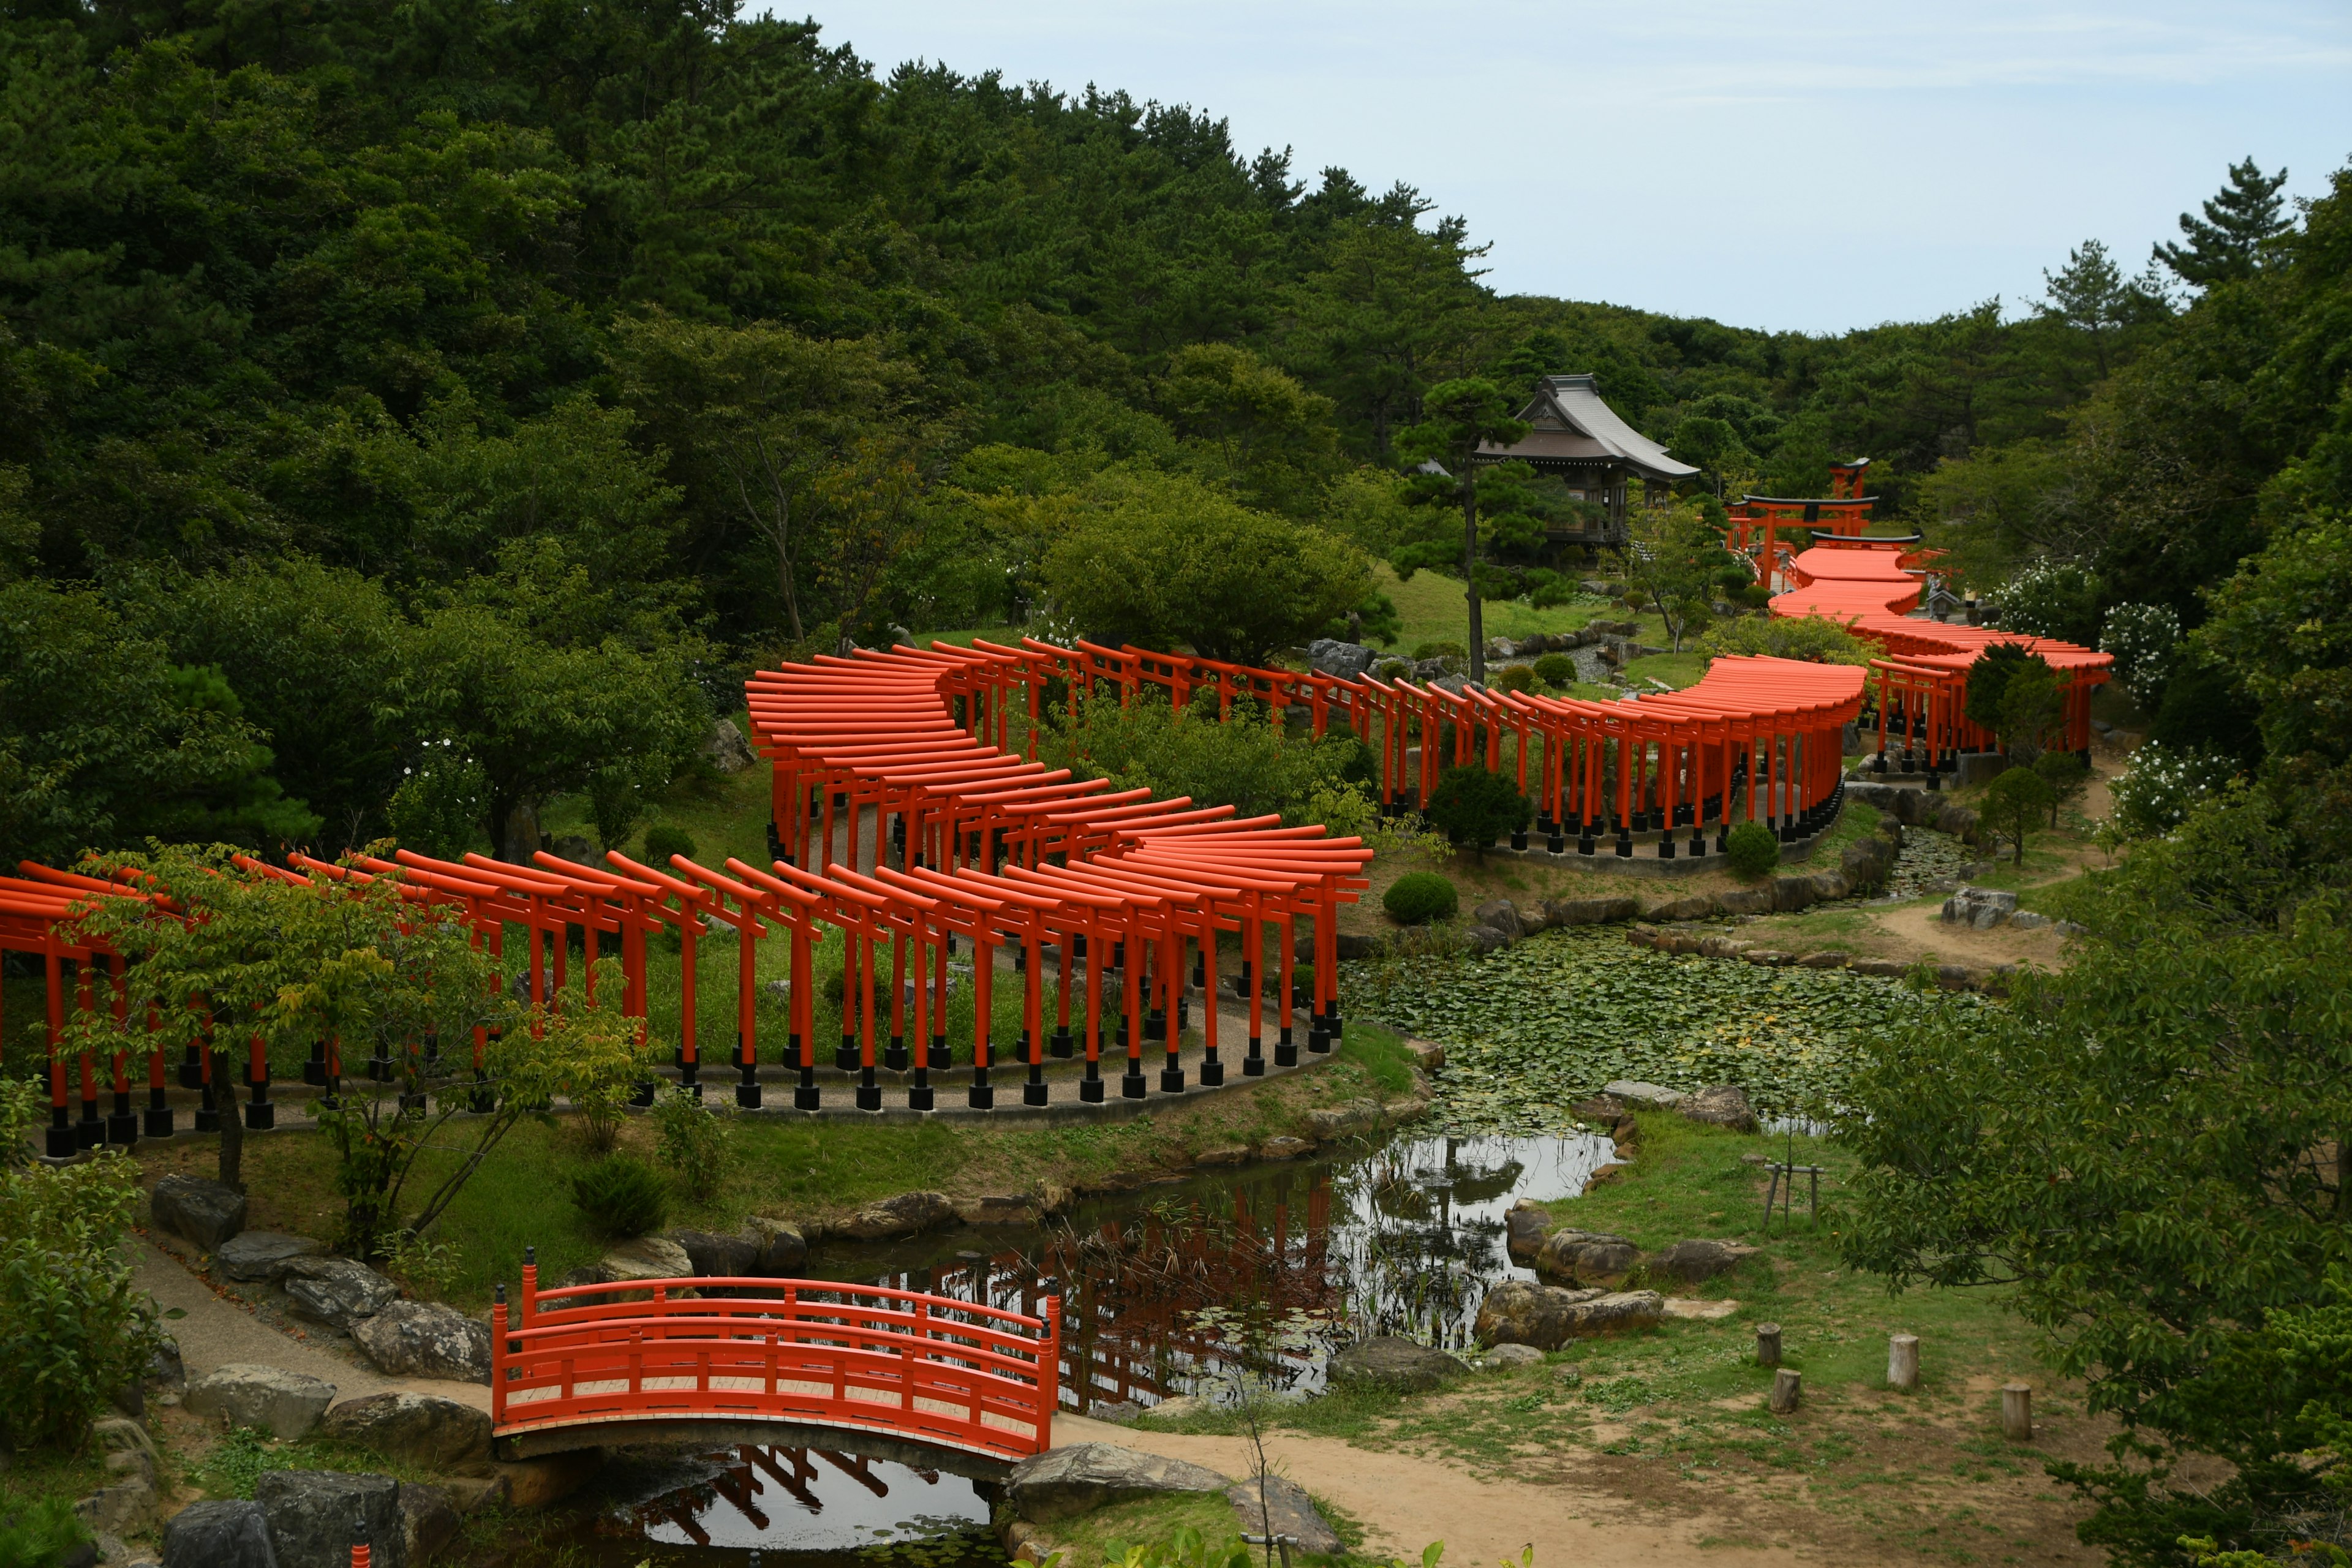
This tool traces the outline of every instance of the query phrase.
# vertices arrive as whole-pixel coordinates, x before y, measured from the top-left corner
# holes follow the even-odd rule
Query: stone
[[[1446,1047],[1441,1043],[1417,1038],[1407,1038],[1404,1042],[1405,1047],[1415,1058],[1416,1065],[1424,1071],[1434,1071],[1444,1067],[1446,1060]]]
[[[140,1421],[116,1415],[100,1419],[90,1424],[89,1435],[101,1452],[110,1455],[129,1452],[142,1453],[152,1461],[157,1455],[152,1439]]]
[[[200,1500],[182,1510],[163,1527],[163,1568],[279,1568],[266,1514],[258,1502],[238,1500]]]
[[[1087,1513],[1113,1504],[1153,1497],[1223,1493],[1231,1483],[1229,1478],[1193,1463],[1102,1443],[1086,1443],[1053,1448],[1016,1463],[1005,1483],[1005,1498],[1022,1517],[1041,1523]]]
[[[1971,966],[1958,964],[1944,964],[1937,967],[1934,972],[1935,982],[1938,988],[1948,991],[1969,991],[1981,989],[1983,982],[1983,972]]]
[[[1475,922],[1500,931],[1511,942],[1521,940],[1526,932],[1517,907],[1509,900],[1496,899],[1478,905],[1475,911]]]
[[[184,1390],[186,1383],[185,1369],[177,1342],[169,1333],[159,1336],[157,1346],[144,1374],[144,1381],[169,1392]]]
[[[1700,940],[1696,950],[1703,956],[1720,959],[1731,959],[1739,957],[1748,950],[1749,944],[1721,935],[1710,935]]]
[[[1517,1263],[1531,1264],[1546,1240],[1559,1222],[1549,1210],[1531,1201],[1522,1199],[1506,1215],[1507,1255]]]
[[[399,1496],[405,1553],[410,1563],[423,1563],[456,1537],[463,1523],[459,1512],[450,1494],[438,1486],[418,1483],[403,1483]]]
[[[388,1475],[280,1469],[264,1472],[255,1482],[255,1499],[266,1514],[279,1568],[349,1568],[356,1522],[366,1521],[373,1568],[405,1568],[407,1560],[398,1481]]]
[[[1729,1318],[1740,1309],[1740,1302],[1735,1300],[1708,1300],[1665,1298],[1663,1315],[1666,1318],[1680,1321],[1716,1321]]]
[[[1619,1279],[1632,1271],[1639,1258],[1639,1249],[1629,1240],[1620,1236],[1562,1228],[1549,1236],[1534,1259],[1533,1267],[1539,1276],[1580,1283]]]
[[[1640,918],[1642,911],[1638,900],[1630,897],[1590,897],[1575,899],[1546,900],[1542,907],[1547,924],[1556,927],[1630,921]]]
[[[520,1461],[499,1463],[495,1468],[498,1479],[504,1484],[506,1506],[518,1510],[532,1510],[550,1507],[568,1498],[594,1478],[604,1466],[603,1451],[592,1448],[568,1451]]]
[[[1204,1150],[1197,1156],[1196,1163],[1205,1166],[1228,1166],[1247,1163],[1251,1152],[1247,1145],[1227,1145]]]
[[[1472,924],[1462,931],[1462,940],[1465,947],[1479,953],[1489,953],[1504,950],[1512,945],[1512,938],[1499,928],[1483,924]]]
[[[1795,957],[1793,953],[1781,950],[1756,947],[1749,947],[1738,955],[1741,960],[1759,966],[1783,967],[1793,963]]]
[[[1291,1550],[1304,1553],[1336,1556],[1344,1552],[1345,1546],[1328,1523],[1322,1519],[1306,1490],[1296,1482],[1285,1477],[1265,1474],[1236,1482],[1225,1491],[1244,1534],[1291,1537]]]
[[[1701,1238],[1680,1241],[1647,1258],[1646,1269],[1690,1284],[1700,1284],[1737,1268],[1745,1260],[1759,1254],[1759,1248],[1732,1241]]]
[[[1654,1291],[1607,1293],[1595,1289],[1571,1289],[1513,1279],[1490,1289],[1481,1306],[1475,1331],[1481,1342],[1492,1345],[1513,1342],[1543,1350],[1557,1350],[1570,1340],[1654,1327],[1663,1317],[1663,1297]]]
[[[730,775],[743,772],[756,765],[757,759],[740,729],[730,718],[715,721],[700,749],[701,755],[719,773]]]
[[[151,1197],[151,1213],[153,1225],[210,1251],[242,1232],[248,1209],[244,1194],[220,1182],[173,1173],[157,1180]]]
[[[1771,913],[1774,908],[1774,892],[1769,885],[1726,890],[1717,895],[1718,912],[1730,915]]]
[[[916,1235],[946,1224],[956,1218],[954,1208],[945,1194],[935,1191],[919,1191],[900,1194],[857,1210],[839,1226],[840,1234],[857,1239],[878,1239]]]
[[[125,1476],[74,1503],[75,1517],[93,1531],[114,1535],[140,1533],[152,1526],[159,1511],[160,1499],[155,1482],[144,1475]]]
[[[488,1384],[490,1380],[491,1347],[488,1325],[439,1304],[399,1300],[353,1328],[352,1339],[373,1365],[387,1375],[414,1376]]]
[[[1027,1194],[987,1194],[973,1198],[952,1200],[957,1215],[964,1224],[977,1226],[1033,1225],[1038,1217],[1034,1202]]]
[[[1819,970],[1843,969],[1847,966],[1851,955],[1840,951],[1823,951],[1804,955],[1797,961],[1799,966]]]
[[[1286,1161],[1312,1153],[1316,1146],[1312,1142],[1291,1136],[1279,1136],[1262,1142],[1256,1148],[1257,1158],[1266,1161]]]
[[[1360,678],[1371,668],[1375,656],[1372,649],[1361,645],[1327,637],[1315,639],[1307,646],[1311,668],[1318,672],[1352,679]]]
[[[1335,1106],[1308,1110],[1301,1119],[1318,1142],[1328,1142],[1376,1130],[1381,1121],[1381,1109],[1377,1102],[1368,1100],[1356,1100]]]
[[[810,1247],[803,1228],[789,1222],[757,1216],[746,1221],[746,1230],[759,1247],[751,1272],[765,1277],[793,1277],[805,1263]]]
[[[1459,1360],[1444,1352],[1399,1336],[1379,1336],[1352,1343],[1332,1355],[1327,1367],[1327,1377],[1331,1383],[1375,1385],[1409,1393],[1430,1392],[1462,1375],[1466,1369]]]
[[[1388,951],[1396,933],[1376,931],[1368,933],[1339,932],[1334,936],[1335,955],[1343,962],[1381,956]],[[1301,962],[1311,963],[1315,956],[1310,937],[1302,940],[1303,950],[1297,954]]]
[[[110,1474],[124,1481],[136,1480],[151,1489],[161,1490],[156,1457],[152,1452],[133,1448],[110,1453],[105,1457],[104,1467]]]
[[[1672,1109],[1680,1103],[1684,1096],[1680,1091],[1641,1080],[1613,1080],[1603,1086],[1601,1095],[1635,1108],[1662,1110]]]
[[[2018,897],[2014,891],[1968,887],[1962,887],[1949,897],[1942,907],[1940,917],[1945,922],[1964,925],[1974,930],[1989,930],[2009,921],[2016,912]]]
[[[1771,912],[1795,912],[1810,907],[1816,900],[1811,875],[1791,874],[1777,876],[1769,883],[1772,899]]]
[[[1728,1085],[1704,1088],[1686,1097],[1675,1108],[1678,1114],[1690,1121],[1727,1128],[1741,1132],[1753,1133],[1759,1130],[1759,1121],[1743,1089]]]
[[[583,867],[596,867],[599,859],[593,845],[584,835],[572,834],[555,838],[551,851],[557,858]]]
[[[1708,918],[1718,912],[1720,906],[1715,895],[1694,895],[1652,907],[1647,912],[1647,918],[1653,921],[1672,922],[1702,920]]]
[[[294,1260],[324,1254],[325,1244],[310,1237],[263,1231],[243,1231],[221,1243],[213,1252],[214,1264],[231,1280],[250,1282],[281,1278]]]
[[[760,1251],[760,1245],[749,1237],[711,1233],[696,1230],[673,1231],[671,1237],[687,1255],[692,1273],[698,1277],[734,1277],[752,1274]]]
[[[1952,786],[1965,789],[1989,782],[2012,765],[2010,758],[1997,752],[1960,752],[1957,758],[1957,769],[1952,777]]]
[[[428,1469],[443,1468],[488,1456],[493,1428],[488,1413],[442,1396],[404,1392],[384,1392],[342,1402],[329,1408],[317,1431],[320,1436],[362,1447],[389,1458],[410,1461]]]
[[[400,1298],[399,1287],[386,1277],[353,1260],[332,1258],[299,1258],[289,1260],[283,1283],[294,1313],[348,1331],[360,1321],[376,1315]]]
[[[196,1415],[227,1420],[232,1425],[263,1429],[284,1440],[308,1436],[334,1398],[334,1385],[303,1373],[255,1363],[226,1363],[189,1384],[183,1406]]]
[[[1481,1357],[1481,1364],[1487,1367],[1507,1369],[1539,1364],[1545,1360],[1545,1352],[1532,1346],[1512,1342],[1495,1346]]]
[[[686,1278],[694,1275],[692,1261],[683,1247],[665,1237],[641,1237],[617,1244],[599,1262],[604,1276],[603,1284]]]
[[[1853,973],[1886,978],[1901,978],[1909,972],[1910,965],[1900,960],[1874,958],[1859,958],[1852,961],[1848,967]]]
[[[1849,880],[1842,872],[1831,871],[1813,872],[1809,878],[1814,902],[1831,901],[1846,898],[1852,893],[1853,888]]]
[[[2013,930],[2031,931],[2050,929],[2053,923],[2048,916],[2032,911],[2018,911],[2011,916],[2009,922]]]

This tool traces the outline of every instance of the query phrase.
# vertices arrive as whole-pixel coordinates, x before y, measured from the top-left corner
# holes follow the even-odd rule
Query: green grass
[[[1884,817],[1879,809],[1858,800],[1849,799],[1843,804],[1838,820],[1815,846],[1809,858],[1808,866],[1815,869],[1837,869],[1839,855],[1846,846],[1877,830]]]
[[[1682,653],[1665,653],[1631,659],[1622,670],[1629,684],[1635,689],[1653,689],[1643,685],[1646,680],[1654,679],[1678,690],[1696,684],[1705,673],[1707,660],[1704,654],[1687,647]],[[1645,636],[1651,635],[1645,626]]]

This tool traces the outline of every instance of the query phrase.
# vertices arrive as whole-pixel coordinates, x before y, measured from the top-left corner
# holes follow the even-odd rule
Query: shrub
[[[2211,751],[2179,750],[2152,740],[2133,752],[2124,773],[2112,784],[2115,826],[2127,840],[2161,837],[2186,819],[2194,805],[2219,793],[2235,773],[2230,760]]]
[[[2053,791],[2049,826],[2056,827],[2058,808],[2083,791],[2089,782],[2090,767],[2080,752],[2053,749],[2042,753],[2032,763],[2033,770]]]
[[[680,856],[691,860],[698,847],[692,836],[681,827],[667,824],[657,824],[647,828],[644,839],[644,855],[646,863],[663,868],[668,868],[671,856]]]
[[[1319,739],[1290,734],[1252,709],[1218,721],[1213,691],[1179,710],[1158,693],[1148,693],[1123,708],[1115,691],[1106,690],[1081,700],[1075,719],[1063,713],[1037,734],[1037,756],[1050,767],[1066,767],[1081,776],[1109,778],[1118,788],[1147,787],[1162,796],[1187,795],[1200,805],[1230,805],[1242,816],[1279,814],[1294,826],[1308,821],[1306,804],[1318,790],[1349,779],[1370,776],[1370,754],[1354,736],[1335,731]]]
[[[2117,605],[2107,612],[2101,632],[2099,647],[2115,658],[2115,675],[2130,691],[2135,701],[2143,709],[2153,711],[2161,700],[2165,683],[2182,634],[2178,615],[2168,606],[2142,604]]]
[[[661,1160],[676,1173],[686,1192],[698,1200],[708,1200],[717,1193],[730,1161],[724,1111],[673,1083],[663,1090],[653,1107]]]
[[[1448,879],[1435,872],[1415,871],[1399,878],[1383,895],[1383,909],[1393,919],[1405,925],[1419,925],[1454,916],[1459,909],[1458,891]]]
[[[2080,566],[2044,562],[2018,574],[1991,595],[2000,609],[2000,627],[2040,637],[2059,639],[2086,647],[2094,645],[2100,630],[2096,605],[2100,590],[2097,579]]]
[[[1710,655],[1767,656],[1806,661],[1866,667],[1880,652],[1874,644],[1851,632],[1844,625],[1827,617],[1811,616],[1799,617],[1739,617],[1711,628],[1701,641],[1701,649]]]
[[[2054,811],[2058,793],[2035,770],[2013,766],[1994,778],[1987,786],[1979,803],[1979,813],[1987,823],[2014,846],[2013,864],[2021,866],[2030,833],[2040,826],[2044,811]]]
[[[66,1497],[51,1496],[36,1501],[20,1514],[0,1520],[0,1564],[9,1568],[21,1564],[39,1568],[68,1561],[73,1549],[90,1538],[88,1531],[73,1511],[72,1504]]]
[[[133,1289],[131,1263],[122,1251],[138,1196],[138,1165],[117,1151],[76,1164],[50,1167],[25,1159],[26,1140],[41,1117],[40,1098],[32,1083],[0,1081],[0,1364],[12,1370],[0,1383],[0,1445],[77,1447],[94,1412],[138,1378],[160,1343],[151,1298]]]
[[[1733,826],[1727,837],[1725,854],[1733,872],[1746,878],[1759,878],[1769,872],[1780,861],[1780,844],[1773,831],[1761,822],[1742,821]]]
[[[1506,834],[1524,829],[1534,817],[1534,806],[1507,777],[1475,767],[1457,767],[1444,771],[1423,815],[1455,846],[1468,845],[1479,853]]]
[[[615,1142],[626,1106],[655,1076],[654,1064],[663,1053],[651,1036],[621,1011],[625,990],[620,963],[602,958],[594,967],[596,999],[589,1004],[583,990],[569,989],[540,1026],[562,1069],[563,1092],[583,1119],[582,1132],[591,1151],[601,1153],[609,1151]]]
[[[1411,676],[1412,665],[1403,659],[1390,658],[1381,662],[1373,672],[1382,680],[1390,682]]]
[[[650,1166],[631,1155],[612,1153],[567,1178],[572,1200],[589,1228],[600,1236],[619,1239],[644,1236],[660,1227],[667,1218],[668,1194],[662,1176]]]
[[[1504,691],[1522,692],[1529,690],[1535,686],[1537,679],[1533,670],[1526,665],[1511,665],[1491,671],[1486,683],[1490,689]]]
[[[1570,685],[1577,679],[1577,671],[1573,659],[1564,653],[1548,653],[1537,658],[1532,667],[1535,676],[1546,685],[1557,688]]]
[[[1411,656],[1415,661],[1431,658],[1447,658],[1467,661],[1468,650],[1465,644],[1450,641],[1425,641],[1415,646]]]

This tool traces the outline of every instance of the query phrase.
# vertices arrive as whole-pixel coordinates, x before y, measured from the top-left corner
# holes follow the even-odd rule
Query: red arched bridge
[[[536,1264],[527,1264],[514,1320],[500,1287],[493,1314],[491,1392],[494,1435],[501,1458],[514,1458],[605,1445],[686,1440],[815,1446],[995,1479],[1013,1462],[1048,1448],[1060,1378],[1059,1300],[1048,1297],[1035,1317],[952,1298],[822,1280],[695,1277],[538,1289]]]

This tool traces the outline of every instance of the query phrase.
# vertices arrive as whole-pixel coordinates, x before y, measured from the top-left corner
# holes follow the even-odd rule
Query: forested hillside
[[[414,842],[496,842],[551,794],[587,792],[609,839],[677,770],[750,663],[921,628],[1055,617],[1055,583],[1121,566],[1135,539],[1291,563],[1283,593],[1321,616],[1378,609],[1363,563],[1422,527],[1395,473],[1395,440],[1440,380],[1593,370],[1622,413],[1706,469],[1710,488],[1817,494],[1830,459],[1865,454],[1895,509],[1941,522],[1984,582],[2048,554],[2102,571],[2105,595],[2171,604],[2187,621],[2278,510],[2342,504],[2347,222],[2343,187],[2294,231],[2250,164],[2251,214],[2188,263],[2133,283],[2095,245],[2053,262],[2049,297],[1822,339],[1486,290],[1475,237],[1407,188],[1234,147],[1214,112],[1040,91],[932,68],[882,74],[805,25],[742,18],[724,1],[465,0],[171,5],[30,0],[6,7],[0,178],[0,852],[58,857],[150,834],[343,844],[397,827]]]

